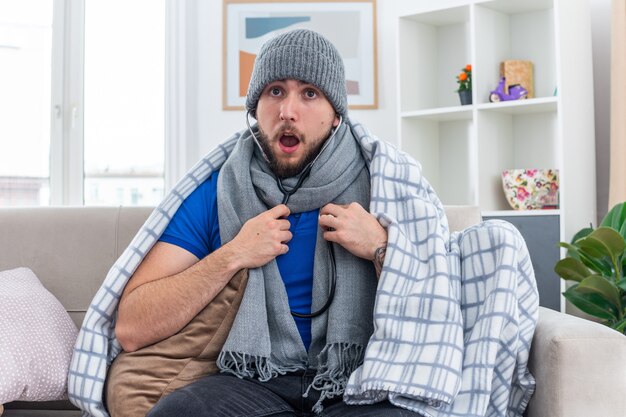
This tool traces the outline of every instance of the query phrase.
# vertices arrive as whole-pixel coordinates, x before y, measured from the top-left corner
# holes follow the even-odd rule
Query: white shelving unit
[[[425,174],[445,204],[477,205],[491,217],[517,218],[522,215],[542,220],[553,215],[557,225],[559,239],[569,241],[575,232],[595,220],[595,151],[590,18],[588,0],[466,0],[438,2],[417,0],[411,13],[398,17],[398,86],[400,147],[421,162]],[[542,213],[513,211],[505,199],[501,182],[501,171],[514,168],[556,168],[560,175],[559,209]],[[489,103],[489,94],[498,84],[500,62],[509,59],[531,60],[533,64],[535,98],[511,102]],[[460,106],[455,77],[467,63],[472,63],[473,105]]]

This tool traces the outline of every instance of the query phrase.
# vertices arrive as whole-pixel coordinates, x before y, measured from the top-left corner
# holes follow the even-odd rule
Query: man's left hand
[[[344,205],[328,204],[320,209],[319,224],[324,230],[323,236],[325,240],[339,244],[354,255],[369,260],[373,260],[376,249],[386,246],[387,238],[387,231],[378,221],[375,217],[365,210],[360,204],[354,202],[348,205]]]

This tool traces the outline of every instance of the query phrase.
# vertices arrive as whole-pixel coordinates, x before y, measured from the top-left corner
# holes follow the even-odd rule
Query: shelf
[[[403,133],[401,140],[401,148],[411,155],[418,155],[418,159],[422,166],[423,173],[435,190],[443,202],[450,205],[476,205],[476,193],[475,180],[472,174],[475,170],[473,163],[474,158],[467,158],[473,151],[473,120],[469,118],[453,120],[441,120],[413,117],[401,118],[401,129]]]
[[[478,128],[477,138],[478,152],[478,177],[479,201],[482,208],[488,210],[498,210],[510,208],[503,193],[501,174],[503,170],[522,168],[543,168],[561,169],[558,133],[558,115],[557,111],[529,113],[513,113],[506,111],[494,111],[490,110],[479,111],[477,120]],[[495,103],[494,109],[503,110],[518,110],[530,108],[535,106],[512,106],[500,108],[500,103]],[[551,106],[556,103],[546,103],[538,106]]]
[[[562,212],[558,209],[548,209],[544,210],[497,210],[481,211],[481,217],[499,217],[522,216],[560,216]]]
[[[526,0],[522,1],[516,0],[498,0],[483,3],[479,3],[481,6],[505,13],[510,14],[514,14],[525,13],[549,9],[553,7],[553,0]]]
[[[594,172],[593,81],[588,0],[459,0],[452,2],[416,1],[411,13],[398,17],[398,71],[399,147],[421,163],[425,175],[444,205],[477,205],[485,218],[504,218],[517,227],[527,241],[537,276],[542,303],[558,309],[561,304],[561,281],[554,275],[553,266],[562,254],[555,242],[569,241],[581,226],[595,220],[595,202],[589,196],[595,195],[595,181],[589,173]],[[512,210],[503,191],[501,174],[505,170],[518,168],[555,169],[559,171],[559,209],[541,210]],[[499,84],[501,63],[508,60],[530,61],[533,65],[532,97],[525,100],[489,103],[490,94]],[[459,106],[456,77],[467,63],[472,65],[473,105]]]
[[[477,105],[454,106],[402,112],[400,118],[417,118],[441,121],[470,120],[473,116],[473,109],[475,108],[480,111],[495,112],[506,114],[515,115],[557,112],[558,97],[545,97],[543,98],[537,98],[504,102],[492,103],[485,103]]]
[[[417,15],[414,14],[401,17],[401,19],[406,19],[418,23],[430,26],[439,27],[453,25],[465,22],[469,20],[469,8],[464,6],[422,13]]]
[[[558,97],[544,97],[542,98],[536,98],[521,100],[492,103],[484,103],[476,106],[479,111],[491,111],[514,115],[540,113],[557,112]]]
[[[456,91],[456,76],[470,61],[470,6],[463,6],[444,10],[404,16],[399,19],[399,50],[403,52],[398,57],[400,83],[403,87],[400,92],[400,112],[410,112],[438,108],[456,107],[460,101]]]
[[[443,121],[466,120],[471,120],[473,115],[472,112],[474,106],[468,105],[463,106],[449,107],[442,108],[422,110],[401,113],[401,118],[418,118],[432,120]]]
[[[593,99],[587,0],[457,0],[450,9],[442,2],[416,2],[412,12],[398,17],[398,72],[399,146],[422,164],[423,172],[444,204],[466,204],[478,206],[487,213],[505,216],[558,216],[562,221],[565,240],[583,223],[594,219],[594,203],[586,196],[595,194],[595,184],[588,174],[594,170],[593,147]],[[519,168],[557,169],[560,177],[560,210],[516,211],[511,209],[502,191],[502,170]],[[489,96],[500,80],[500,63],[507,60],[531,61],[533,65],[533,97],[525,100],[489,103]],[[459,106],[456,77],[466,64],[472,64],[473,105]]]
[[[540,97],[547,98],[552,96],[557,85],[557,78],[555,24],[553,1],[549,0],[520,1],[516,0],[497,0],[475,4],[476,45],[481,45],[475,49],[476,53],[474,84],[476,96],[481,99],[474,104],[488,103],[490,92],[496,88],[500,75],[500,62],[507,60],[524,60],[533,62],[533,98]]]

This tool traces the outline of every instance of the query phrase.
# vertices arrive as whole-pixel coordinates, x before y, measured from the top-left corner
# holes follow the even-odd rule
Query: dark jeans
[[[267,382],[260,382],[255,379],[240,379],[234,376],[221,374],[208,376],[170,394],[159,401],[146,417],[184,416],[189,417],[262,417],[270,416],[279,417],[312,417],[317,416],[311,410],[319,397],[319,392],[311,389],[307,398],[302,396],[313,380],[314,371],[292,373],[274,378]],[[403,417],[417,417],[418,414],[393,406],[387,401],[372,405],[352,406],[345,404],[340,397],[324,400],[324,410],[320,416],[329,417],[372,417],[376,416]]]

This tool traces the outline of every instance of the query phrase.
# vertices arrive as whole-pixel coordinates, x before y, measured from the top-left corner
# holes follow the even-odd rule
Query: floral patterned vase
[[[505,195],[510,206],[515,210],[556,209],[559,207],[558,193],[559,187],[558,170],[554,169],[510,169],[502,172],[502,182]]]

